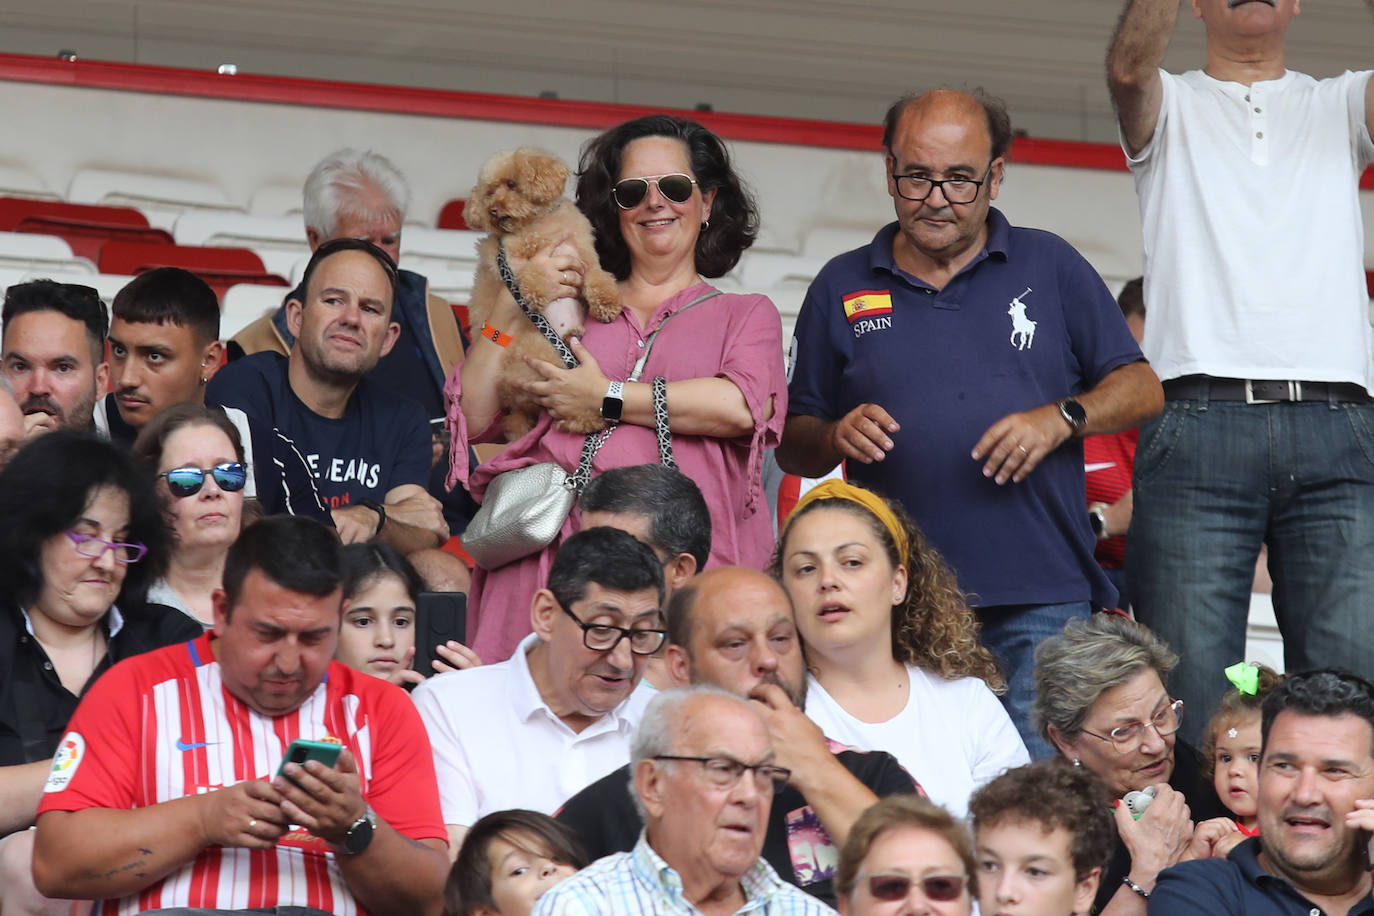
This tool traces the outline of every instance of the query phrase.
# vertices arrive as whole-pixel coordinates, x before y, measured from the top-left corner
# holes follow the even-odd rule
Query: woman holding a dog
[[[665,379],[668,422],[677,465],[700,487],[712,515],[711,565],[736,564],[762,569],[771,552],[771,522],[761,485],[762,453],[778,443],[787,408],[780,317],[774,304],[763,295],[718,293],[703,278],[720,277],[734,267],[757,233],[758,218],[753,199],[733,170],[724,142],[696,122],[660,115],[639,118],[614,127],[586,144],[581,155],[576,201],[593,226],[600,265],[616,277],[625,309],[611,324],[588,321],[584,338],[571,347],[581,364],[572,369],[541,361],[527,390],[543,408],[535,428],[474,469],[466,485],[479,498],[495,474],[537,462],[556,461],[570,473],[577,467],[586,436],[561,431],[558,421],[615,409],[614,396],[623,398],[618,426],[595,456],[593,475],[611,467],[659,462],[652,389],[655,377]],[[529,607],[533,593],[544,586],[557,545],[580,524],[575,508],[558,538],[544,550],[493,570],[478,570],[473,581],[469,638],[474,649],[489,662],[509,657],[529,630]],[[501,436],[497,378],[501,345],[485,335],[473,345],[464,366],[450,378],[451,418],[472,444],[496,440]],[[579,294],[584,265],[557,245],[534,259],[567,297]],[[512,304],[489,321],[499,329],[528,321]],[[449,479],[465,477],[465,449],[452,449],[458,463]],[[650,352],[638,382],[626,381],[646,348]]]

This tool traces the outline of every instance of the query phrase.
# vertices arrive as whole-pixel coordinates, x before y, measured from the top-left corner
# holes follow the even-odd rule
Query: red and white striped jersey
[[[445,838],[431,751],[424,727],[409,697],[395,686],[332,661],[324,681],[298,710],[278,717],[263,716],[224,690],[208,633],[195,640],[129,659],[112,668],[81,702],[58,749],[38,813],[92,808],[134,809],[216,789],[250,779],[272,780],[292,739],[339,740],[357,759],[362,794],[380,819],[411,839]],[[103,912],[125,915],[167,907],[241,908],[307,906],[339,914],[363,913],[348,890],[328,844],[299,828],[284,836],[271,851],[210,846],[179,870],[137,894],[105,902]]]

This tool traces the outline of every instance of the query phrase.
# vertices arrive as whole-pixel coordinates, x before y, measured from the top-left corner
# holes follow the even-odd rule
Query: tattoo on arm
[[[83,877],[88,880],[106,880],[127,872],[134,871],[137,877],[146,877],[146,873],[134,870],[142,868],[148,864],[146,859],[139,859],[133,862],[100,873],[91,871],[86,872]],[[146,855],[151,855],[151,851],[140,847],[140,851]]]

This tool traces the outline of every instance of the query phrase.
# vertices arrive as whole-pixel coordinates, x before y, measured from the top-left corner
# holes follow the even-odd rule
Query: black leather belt
[[[1374,400],[1362,385],[1351,383],[1313,382],[1289,380],[1256,380],[1212,377],[1203,375],[1191,375],[1162,382],[1165,395],[1168,400],[1194,400],[1201,399],[1244,402],[1248,404],[1267,404],[1289,402],[1319,402],[1330,401],[1368,403]]]

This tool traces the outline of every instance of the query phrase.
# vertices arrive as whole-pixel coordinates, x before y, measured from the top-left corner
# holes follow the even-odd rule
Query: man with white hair
[[[343,237],[366,239],[382,249],[399,265],[403,223],[410,201],[410,190],[404,177],[391,161],[376,152],[342,149],[328,155],[316,165],[305,181],[303,203],[306,238],[312,252],[324,242]],[[400,392],[422,404],[433,419],[444,415],[443,386],[448,373],[461,359],[466,345],[449,302],[428,292],[428,280],[419,274],[401,269],[393,319],[401,328],[395,347],[381,359],[369,378],[377,384]],[[231,359],[235,343],[244,355],[269,349],[287,355],[296,340],[287,325],[285,302],[293,297],[299,301],[305,291],[298,289],[289,294],[276,312],[251,323],[231,340]]]
[[[632,745],[633,797],[647,824],[634,850],[607,856],[548,891],[538,900],[532,916],[556,916],[658,913],[748,913],[766,916],[833,914],[830,908],[782,879],[760,855],[775,787],[786,783],[791,771],[776,765],[768,728],[760,712],[748,701],[710,686],[660,692],[647,708]]]

